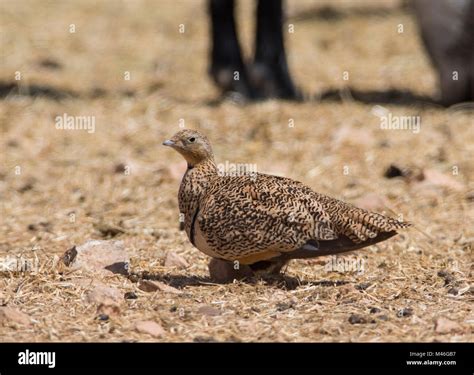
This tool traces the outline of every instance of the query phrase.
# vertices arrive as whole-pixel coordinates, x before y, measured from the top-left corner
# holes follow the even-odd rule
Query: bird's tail
[[[355,250],[378,243],[394,236],[398,233],[397,231],[410,227],[411,223],[399,221],[380,214],[367,211],[353,206],[347,205],[343,215],[339,216],[334,222],[336,232],[339,233],[338,238],[329,240],[321,240],[311,239],[299,249],[282,255],[290,259],[307,258],[336,254]]]
[[[371,212],[355,207],[351,207],[343,217],[339,230],[342,233],[348,237],[355,243],[363,243],[369,240],[378,238],[381,234],[393,232],[410,227],[411,223],[400,221],[377,213]]]
[[[347,236],[340,236],[338,239],[321,241],[315,240],[310,240],[300,248],[294,251],[286,253],[282,253],[281,257],[288,259],[297,259],[312,258],[322,256],[333,255],[341,253],[353,251],[364,247],[372,245],[385,240],[397,234],[397,232],[394,231],[390,232],[386,232],[382,233],[375,238],[371,238],[363,242],[355,243]]]

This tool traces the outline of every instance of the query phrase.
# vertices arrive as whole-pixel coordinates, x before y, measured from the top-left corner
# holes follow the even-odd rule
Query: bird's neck
[[[196,163],[192,163],[188,162],[187,169],[187,173],[191,170],[193,170],[193,174],[196,175],[203,176],[201,177],[209,176],[217,174],[217,167],[213,158],[206,158]]]
[[[215,163],[213,159],[205,159],[193,165],[188,162],[188,167],[183,177],[180,188],[180,195],[185,194],[188,196],[192,196],[194,200],[198,200],[202,195],[207,188],[209,180],[217,175],[217,168]]]
[[[178,197],[180,213],[184,214],[184,227],[188,235],[191,236],[191,227],[193,222],[193,218],[199,210],[201,200],[209,186],[209,182],[217,175],[217,168],[213,159],[207,159],[193,165],[188,162],[188,168],[183,177],[180,187]]]

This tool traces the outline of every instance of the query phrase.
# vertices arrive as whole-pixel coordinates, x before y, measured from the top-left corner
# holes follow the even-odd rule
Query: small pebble
[[[363,282],[365,283],[361,283],[355,286],[356,289],[361,291],[365,290],[371,286],[371,283],[367,282]]]
[[[411,308],[402,308],[404,309],[400,309],[397,313],[397,316],[400,317],[408,317],[412,315],[413,315],[413,309]]]
[[[124,294],[124,298],[127,299],[137,299],[137,295],[133,292],[127,292]]]
[[[291,309],[295,306],[294,305],[293,303],[279,302],[276,305],[277,310],[280,311],[284,311],[290,309]]]
[[[381,309],[380,309],[376,307],[372,307],[370,310],[370,314],[375,314],[381,312]]]
[[[101,321],[105,321],[109,320],[109,316],[106,314],[99,314],[97,317],[97,319]]]
[[[447,285],[451,284],[455,282],[455,278],[454,277],[450,272],[443,270],[442,270],[437,273],[437,275],[440,277],[444,279],[445,285]]]
[[[366,319],[363,316],[355,314],[353,314],[348,318],[349,323],[354,324],[363,324],[367,323]]]
[[[454,288],[450,288],[447,293],[453,295],[458,295],[459,293],[458,289],[453,287]]]

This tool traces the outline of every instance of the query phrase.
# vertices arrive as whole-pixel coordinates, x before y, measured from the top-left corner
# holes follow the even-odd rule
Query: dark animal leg
[[[253,93],[249,86],[246,72],[241,53],[241,49],[238,40],[234,15],[234,0],[209,0],[209,11],[211,19],[211,33],[212,37],[211,58],[211,64],[209,69],[209,73],[219,88],[226,92],[237,92],[248,98],[253,98]]]
[[[425,0],[413,0],[414,11],[417,17],[422,39],[429,55],[438,72],[441,95],[441,104],[448,106],[462,102],[474,100],[474,55],[472,46],[474,38],[474,1],[467,2],[463,1],[454,2]]]
[[[262,98],[273,97],[287,99],[301,99],[301,95],[294,86],[288,70],[283,37],[283,15],[282,0],[259,0],[257,7],[257,28],[255,46],[255,53],[254,62],[250,71],[250,78],[252,86],[257,90],[258,95]]]
[[[454,61],[450,61],[446,58],[447,61],[443,61],[438,68],[441,92],[441,105],[448,106],[467,101],[473,101],[474,99],[471,95],[473,91],[471,85],[474,81],[470,76],[470,70],[474,69],[472,67],[466,66],[466,62],[462,60]],[[456,70],[458,77],[457,81],[453,79],[453,75]]]

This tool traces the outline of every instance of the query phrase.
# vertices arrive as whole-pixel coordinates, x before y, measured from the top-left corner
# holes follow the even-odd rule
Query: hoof
[[[210,69],[210,75],[220,90],[224,93],[236,93],[246,99],[254,99],[255,96],[252,89],[249,85],[244,67],[214,67]],[[241,76],[237,79],[235,79],[234,75],[236,71],[239,71]]]
[[[293,84],[290,76],[286,67],[278,65],[275,66],[264,63],[259,63],[255,62],[250,68],[249,81],[257,94],[258,98],[262,99],[277,98],[286,100],[303,101],[303,94]]]

